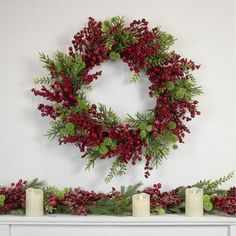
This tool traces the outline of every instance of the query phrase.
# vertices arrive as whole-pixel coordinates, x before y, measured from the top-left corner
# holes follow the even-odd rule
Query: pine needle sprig
[[[116,197],[102,199],[97,201],[96,204],[88,207],[90,213],[98,215],[108,215],[123,216],[127,216],[132,214],[132,209],[131,198],[138,190],[141,187],[142,183],[140,182],[134,185],[131,185],[126,188],[122,186],[120,191],[121,195],[121,199],[114,198]]]
[[[45,135],[46,136],[52,141],[55,137],[61,137],[61,133],[60,132],[61,128],[65,127],[64,126],[62,122],[63,121],[57,120],[53,120],[55,121],[51,121],[50,124],[51,127],[50,128]]]
[[[121,176],[125,174],[127,169],[126,164],[120,161],[119,158],[113,162],[109,172],[107,176],[105,178],[105,182],[108,183],[116,176]]]
[[[142,182],[139,182],[133,185],[129,185],[128,187],[123,186],[122,185],[120,190],[122,197],[123,198],[131,198],[136,192],[137,194],[137,192],[143,184]]]
[[[134,73],[131,77],[129,81],[130,84],[134,84],[138,82],[136,81],[139,81],[140,77],[140,73]]]
[[[219,187],[220,186],[224,183],[228,181],[234,176],[234,172],[233,171],[228,174],[229,175],[223,176],[223,177],[213,181],[211,180],[202,180],[192,186],[195,187],[202,188],[204,191],[204,193],[209,194],[214,193],[218,190],[220,190]],[[219,191],[223,193],[225,191]]]
[[[45,84],[50,85],[54,83],[54,81],[49,77],[44,77],[40,78],[35,78],[34,77],[33,82],[35,85],[40,84],[40,85]]]
[[[112,127],[116,125],[116,124],[121,122],[121,120],[117,115],[115,112],[113,112],[111,108],[108,108],[104,105],[100,103],[99,102],[99,106],[98,108],[101,114],[101,119],[100,123],[101,122],[103,126],[108,127]]]
[[[39,181],[38,178],[36,178],[26,184],[25,189],[29,188],[33,188],[40,189],[44,187],[45,186],[45,182],[43,181]]]

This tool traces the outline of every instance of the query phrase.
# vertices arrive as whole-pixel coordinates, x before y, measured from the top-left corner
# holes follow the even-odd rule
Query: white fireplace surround
[[[144,218],[134,217],[122,217],[100,216],[87,216],[55,215],[39,217],[12,216],[4,215],[0,217],[0,236],[66,236],[64,235],[71,236],[83,235],[90,236],[94,235],[97,236],[105,236],[109,235],[118,236],[125,236],[135,235],[137,236],[150,235],[173,236],[171,235],[194,236],[236,236],[236,218],[234,217],[207,216],[201,217],[187,217],[183,215],[175,215],[153,216]]]

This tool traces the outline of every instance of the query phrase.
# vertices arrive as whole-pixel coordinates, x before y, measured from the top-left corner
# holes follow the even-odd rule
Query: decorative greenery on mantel
[[[185,189],[188,187],[196,186],[204,190],[204,210],[207,214],[236,216],[236,186],[232,187],[227,190],[220,188],[221,185],[229,180],[233,177],[233,172],[226,176],[215,181],[207,180],[203,180],[190,186],[181,186],[170,191],[166,192],[162,192],[160,182],[150,187],[142,188],[142,183],[138,183],[127,187],[122,186],[120,190],[112,188],[111,192],[106,193],[91,191],[87,191],[80,188],[66,188],[62,189],[52,186],[48,186],[44,183],[35,179],[32,181],[26,182],[28,181],[19,180],[16,184],[12,183],[11,186],[0,186],[0,214],[24,215],[25,209],[25,200],[26,189],[30,187],[43,189],[44,195],[44,207],[45,213],[52,214],[60,213],[65,214],[88,215],[88,214],[103,215],[130,216],[132,212],[131,204],[131,197],[136,193],[142,192],[150,195],[151,205],[151,210],[152,214],[162,215],[166,213],[174,214],[179,213],[184,213],[185,207]]]

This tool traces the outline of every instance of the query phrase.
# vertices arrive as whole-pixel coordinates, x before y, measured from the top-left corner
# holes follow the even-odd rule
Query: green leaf
[[[172,90],[173,90],[175,86],[173,82],[168,82],[166,86],[167,90],[171,91]]]
[[[175,150],[178,149],[178,145],[174,144],[173,144],[172,148]]]
[[[75,127],[73,123],[70,122],[66,124],[65,128],[70,132],[70,131],[74,131]]]
[[[130,79],[129,83],[131,84],[135,84],[140,78],[140,74],[138,73],[134,73]]]
[[[146,131],[149,132],[153,131],[152,130],[152,125],[147,125],[146,127]]]
[[[111,167],[109,172],[105,179],[105,182],[108,183],[115,177],[113,176],[121,176],[125,174],[126,172],[126,165],[119,157],[112,163],[112,167]]]
[[[147,126],[143,121],[141,124],[140,122],[139,129],[142,130],[146,130]]]
[[[178,137],[175,135],[169,135],[168,138],[169,141],[174,143],[178,141]]]
[[[115,150],[117,148],[117,144],[116,143],[112,143],[110,146],[111,151],[112,150]]]
[[[5,200],[5,195],[0,195],[0,207],[4,206]]]
[[[104,155],[109,151],[107,147],[103,146],[100,146],[99,151],[100,154],[103,155]]]
[[[180,90],[179,88],[176,92],[176,98],[179,99],[183,99],[185,95],[185,90],[180,88]]]
[[[206,202],[210,201],[211,198],[210,195],[205,194],[203,197],[203,201]]]
[[[116,61],[120,59],[120,54],[116,52],[113,51],[109,53],[109,58],[112,60]]]
[[[110,146],[112,143],[112,139],[110,138],[105,138],[103,142],[104,145],[106,146]]]
[[[145,137],[146,139],[147,134],[148,133],[144,130],[141,130],[140,133],[140,137],[144,139]]]
[[[45,182],[43,181],[39,181],[38,178],[36,178],[31,181],[27,182],[27,184],[25,186],[25,190],[28,188],[33,188],[40,189],[44,187],[45,186]]]
[[[101,118],[98,122],[103,126],[106,127],[112,127],[116,125],[116,124],[121,122],[121,120],[117,115],[115,112],[113,112],[111,108],[107,109],[108,108],[104,105],[99,103],[99,107],[98,107],[100,112]]]
[[[171,129],[175,129],[176,127],[176,123],[172,121],[170,121],[168,125],[168,128]]]
[[[203,202],[203,204],[204,210],[209,211],[211,211],[213,208],[213,204],[211,202],[207,201]]]
[[[163,209],[162,207],[158,209],[158,214],[160,215],[164,215],[165,213],[164,207]]]
[[[65,128],[61,128],[60,131],[61,134],[64,135],[68,134],[68,130]]]

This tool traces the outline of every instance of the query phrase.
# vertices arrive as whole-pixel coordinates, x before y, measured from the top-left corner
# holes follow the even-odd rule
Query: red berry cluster
[[[56,195],[53,195],[49,196],[48,201],[47,200],[48,205],[54,207],[55,209],[60,206],[67,210],[69,212],[78,215],[85,215],[89,214],[88,207],[95,204],[98,200],[113,197],[119,200],[121,196],[120,192],[114,188],[113,187],[111,192],[107,194],[101,193],[97,193],[93,191],[89,192],[80,188],[74,188],[76,189],[71,189],[69,193],[66,193],[63,199],[59,199]]]
[[[142,159],[142,155],[141,157],[143,143],[139,135],[138,129],[134,129],[128,124],[119,124],[114,127],[111,128],[109,132],[109,137],[110,137],[118,142],[117,148],[115,150],[111,151],[104,156],[106,157],[119,156],[123,162],[127,164],[130,160],[133,166],[134,165],[135,165],[137,161],[141,161]]]
[[[149,87],[150,91],[149,93],[151,97],[161,88],[165,88],[164,90],[157,99],[156,105],[154,109],[155,113],[155,120],[153,123],[153,133],[155,137],[164,132],[168,126],[170,121],[174,121],[176,124],[176,128],[171,132],[178,136],[179,142],[183,142],[184,134],[186,132],[190,132],[188,128],[183,123],[184,120],[189,121],[197,115],[201,115],[197,108],[198,101],[194,101],[190,102],[185,99],[173,99],[170,94],[172,93],[165,87],[169,81],[175,83],[180,79],[184,78],[184,74],[187,67],[190,70],[194,70],[199,68],[199,65],[195,65],[193,61],[187,61],[187,59],[182,58],[173,51],[170,59],[165,62],[164,66],[148,66],[148,69],[146,73],[149,77],[150,82],[153,84]],[[191,115],[188,118],[188,112]],[[184,79],[187,80],[187,78]]]
[[[172,190],[169,192],[162,192],[160,191],[161,187],[161,185],[159,182],[158,184],[154,184],[153,187],[149,187],[145,189],[144,190],[143,192],[150,195],[150,199],[151,209],[154,209],[158,207],[163,207],[161,208],[167,209],[168,207],[172,207],[180,204],[181,203],[181,199],[179,195],[179,188]]]
[[[105,197],[107,195],[100,193],[98,193],[98,194],[93,191],[90,192],[88,191],[83,190],[79,188],[76,188],[69,193],[65,195],[64,199],[62,200],[61,205],[62,205],[69,209],[69,211],[75,214],[80,215],[87,215],[88,213],[87,205],[88,206],[95,204],[96,201]]]
[[[236,187],[232,187],[227,191],[227,195],[222,197],[223,196],[213,196],[212,199],[214,206],[221,210],[229,215],[233,215],[236,214]]]
[[[3,206],[0,206],[0,213],[6,213],[12,210],[15,210],[19,208],[24,208],[25,206],[25,187],[27,182],[20,179],[17,183],[12,183],[10,187],[0,187],[0,195],[4,195],[5,196],[5,200]]]
[[[83,77],[84,83],[87,84],[91,83],[94,79],[96,79],[101,75],[101,71],[94,74],[89,74],[90,70],[95,66],[100,65],[104,60],[108,58],[107,54],[108,50],[105,46],[103,34],[102,29],[102,22],[98,22],[96,21],[91,17],[89,17],[88,26],[83,28],[83,30],[82,30],[75,35],[73,40],[72,41],[73,47],[69,47],[69,55],[73,56],[73,57],[78,54],[80,54],[83,60],[86,64],[86,69],[84,70]]]
[[[159,45],[155,43],[156,37],[156,35],[151,31],[149,31],[148,26],[148,22],[144,19],[140,20],[134,20],[127,29],[128,31],[133,32],[134,35],[138,38],[137,42],[121,50],[121,57],[123,61],[123,62],[127,63],[130,68],[130,70],[135,72],[137,73],[141,71],[141,70],[149,65],[147,58],[155,54],[159,48]]]

